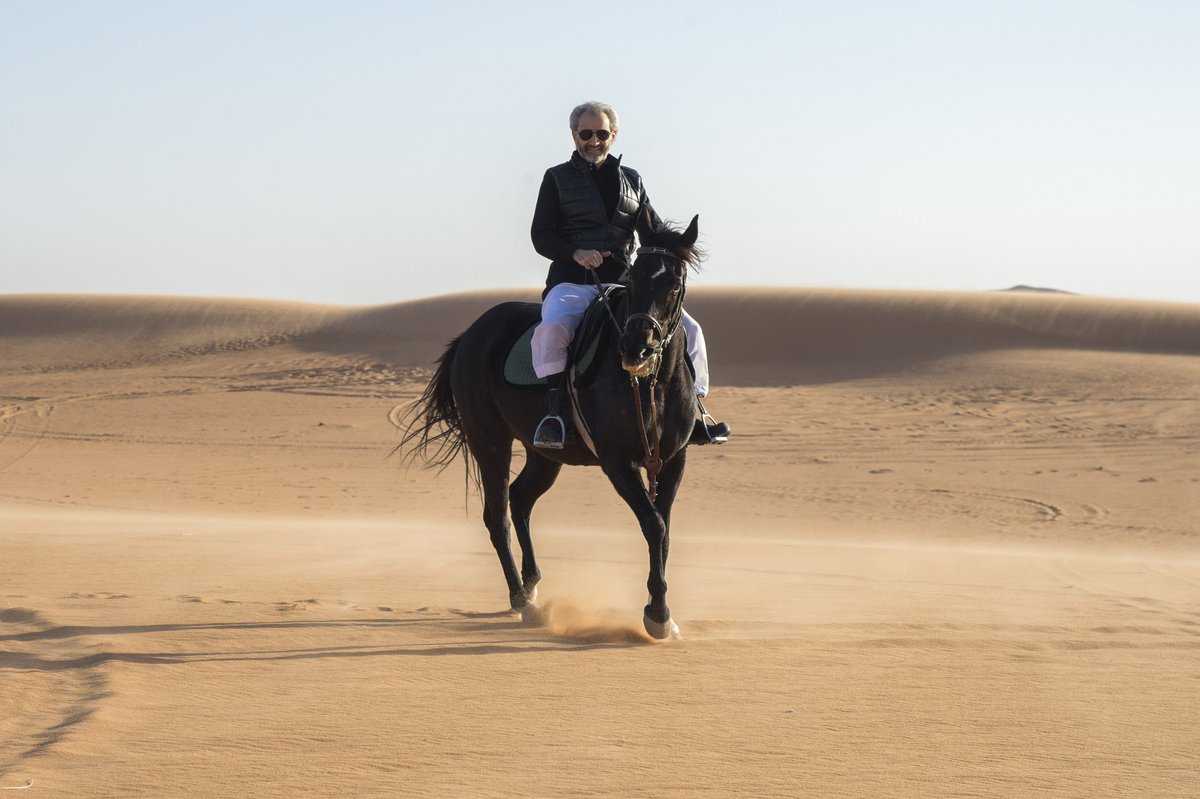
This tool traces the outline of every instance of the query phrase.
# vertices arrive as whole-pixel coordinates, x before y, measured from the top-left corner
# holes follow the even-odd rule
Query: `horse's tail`
[[[460,341],[461,337],[453,339],[438,360],[438,365],[432,378],[420,397],[407,408],[401,418],[401,426],[405,433],[396,450],[406,450],[405,464],[420,458],[427,467],[439,467],[443,471],[461,452],[466,460],[469,475],[473,465],[462,426],[462,420],[451,389],[451,372]]]

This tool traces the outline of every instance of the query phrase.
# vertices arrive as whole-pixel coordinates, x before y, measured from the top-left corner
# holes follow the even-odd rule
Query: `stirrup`
[[[699,396],[697,396],[696,401],[700,416],[689,442],[697,445],[726,443],[731,430],[727,424],[719,422],[708,412]],[[698,436],[699,430],[703,430],[704,436],[703,440]]]
[[[539,423],[535,431],[532,444],[535,448],[550,449],[564,449],[566,434],[566,426],[562,416],[550,414],[543,418]],[[558,426],[556,431],[552,428],[555,421]]]
[[[706,412],[702,412],[701,420],[710,443],[720,444],[728,442],[728,437],[730,430],[729,426],[725,423],[717,422],[713,416]]]
[[[726,443],[730,430],[727,424],[717,422],[705,413],[703,418],[695,420],[692,432],[688,441],[689,445],[697,446]]]

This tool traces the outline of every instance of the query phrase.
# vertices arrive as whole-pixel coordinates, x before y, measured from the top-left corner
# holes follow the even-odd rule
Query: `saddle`
[[[570,373],[572,386],[579,387],[587,385],[594,377],[598,364],[595,357],[601,337],[612,323],[603,301],[615,304],[621,295],[627,291],[627,287],[618,285],[608,287],[589,305],[579,326],[572,338],[568,351],[567,369]],[[531,342],[537,322],[521,332],[509,347],[504,367],[504,377],[507,384],[514,388],[539,391],[547,388],[547,380],[537,377],[533,369]]]

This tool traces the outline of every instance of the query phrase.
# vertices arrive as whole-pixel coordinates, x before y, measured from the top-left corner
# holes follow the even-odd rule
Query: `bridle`
[[[634,321],[646,322],[654,331],[658,342],[652,347],[650,356],[647,360],[648,370],[636,376],[644,377],[652,373],[656,374],[661,363],[662,352],[678,330],[681,324],[683,299],[686,292],[686,281],[684,278],[682,287],[668,317],[668,331],[664,331],[663,323],[649,313],[633,313],[627,315],[623,329],[623,334],[628,334],[630,325]],[[636,255],[660,255],[684,263],[685,259],[665,248],[644,246],[636,250]]]
[[[661,457],[661,431],[658,421],[658,402],[656,389],[663,351],[678,330],[682,322],[683,297],[686,292],[686,269],[685,265],[681,289],[668,318],[669,331],[665,332],[659,320],[647,313],[632,313],[627,316],[623,331],[628,334],[630,323],[636,320],[648,323],[657,335],[657,343],[653,346],[644,371],[629,372],[634,404],[644,451],[643,465],[647,473],[649,496],[652,502],[656,499],[658,477],[663,465]],[[640,382],[643,377],[648,378],[649,390],[650,422],[653,441],[647,434],[642,409]],[[686,265],[685,260],[670,250],[658,247],[643,246],[636,251],[637,255],[659,255],[674,259]]]
[[[629,313],[623,326],[618,324],[609,302],[592,270],[588,270],[589,276],[601,290],[600,297],[615,329],[621,329],[623,334],[628,332],[630,323],[636,320],[646,322],[656,333],[658,341],[652,348],[651,356],[646,360],[646,371],[639,373],[629,372],[634,404],[644,451],[643,466],[647,473],[648,491],[651,501],[656,500],[658,477],[663,465],[661,457],[661,430],[658,423],[658,402],[656,390],[659,371],[661,367],[663,350],[672,339],[682,323],[682,309],[684,296],[686,292],[686,266],[680,292],[668,317],[667,332],[660,321],[648,313]],[[647,434],[642,408],[640,380],[648,377],[650,417],[653,441]],[[658,255],[673,259],[686,265],[686,260],[670,250],[660,247],[642,246],[637,249],[636,255]]]

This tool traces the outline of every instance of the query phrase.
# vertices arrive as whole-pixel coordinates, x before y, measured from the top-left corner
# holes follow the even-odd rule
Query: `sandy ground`
[[[0,787],[31,796],[382,796],[1193,797],[1200,795],[1200,391],[1200,307],[1023,293],[950,294],[718,289],[689,294],[689,307],[707,330],[716,386],[709,406],[736,429],[730,445],[693,451],[673,523],[670,600],[684,640],[650,643],[641,629],[647,552],[633,518],[597,470],[568,469],[534,514],[546,623],[529,627],[506,612],[506,588],[461,470],[405,471],[394,456],[397,416],[423,387],[440,346],[500,295],[468,295],[374,308],[146,297],[0,296]]]

